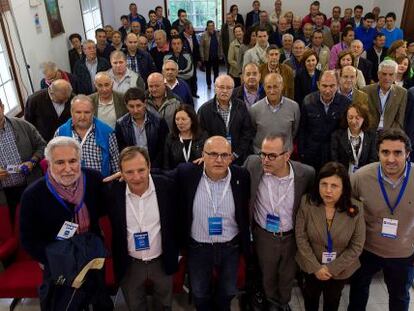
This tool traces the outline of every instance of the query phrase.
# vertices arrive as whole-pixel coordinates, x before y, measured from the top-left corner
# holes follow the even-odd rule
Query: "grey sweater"
[[[266,135],[274,133],[285,133],[290,141],[292,142],[298,130],[300,119],[300,109],[298,104],[294,101],[286,97],[282,97],[279,110],[274,111],[269,105],[266,97],[252,105],[249,111],[256,134],[254,138],[253,143],[255,153],[260,152],[262,141]]]

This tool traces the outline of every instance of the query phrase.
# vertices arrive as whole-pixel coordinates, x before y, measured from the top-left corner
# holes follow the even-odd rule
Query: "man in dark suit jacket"
[[[255,24],[259,22],[260,6],[260,1],[256,0],[254,2],[253,0],[252,6],[253,10],[247,13],[246,18],[246,22],[245,26],[246,30],[248,29]]]
[[[372,77],[373,81],[378,82],[378,67],[379,63],[383,61],[387,54],[388,48],[384,47],[385,43],[385,35],[382,33],[378,33],[375,37],[373,47],[367,51],[367,60],[369,60],[372,64]]]
[[[127,56],[127,64],[129,69],[139,74],[147,84],[147,78],[151,73],[156,71],[156,67],[154,62],[151,56],[148,52],[138,49],[138,39],[136,35],[130,32],[126,37],[125,42],[127,48],[124,52]]]
[[[319,91],[311,93],[305,97],[302,105],[299,132],[298,152],[303,162],[314,167],[317,172],[326,163],[330,160],[330,147],[331,135],[335,130],[339,128],[339,123],[346,109],[351,102],[351,100],[345,96],[337,93],[337,80],[335,71],[325,71],[322,75],[318,83]]]
[[[177,181],[180,186],[180,196],[181,218],[184,223],[182,227],[182,237],[183,245],[188,251],[188,265],[193,297],[197,310],[230,310],[231,301],[237,292],[237,280],[240,252],[249,258],[249,246],[250,240],[248,211],[250,179],[247,170],[237,166],[230,166],[232,156],[230,143],[224,138],[219,136],[212,136],[206,142],[203,150],[204,166],[197,166],[191,163],[180,164],[177,169]],[[210,288],[212,278],[215,268],[218,273],[217,290],[214,296]],[[211,301],[213,296],[217,298],[216,305]]]
[[[195,34],[193,26],[188,20],[184,24],[184,31],[179,34],[182,39],[183,43],[183,51],[188,52],[192,57],[194,71],[192,79],[190,79],[190,86],[193,97],[198,98],[197,91],[197,68],[201,66],[201,60],[199,43]]]
[[[90,95],[95,91],[95,87],[93,82],[95,78],[96,73],[110,69],[111,67],[109,63],[106,59],[101,57],[97,57],[97,51],[96,47],[95,42],[91,40],[87,40],[83,45],[83,49],[85,56],[84,58],[77,61],[75,65],[74,71],[74,75],[78,78],[78,94]]]
[[[216,79],[215,86],[216,96],[211,100],[202,105],[198,111],[201,128],[208,133],[209,136],[220,135],[227,138],[230,142],[233,149],[234,162],[241,165],[252,150],[252,140],[255,134],[252,124],[251,119],[245,104],[237,98],[231,98],[234,85],[232,78],[226,75],[221,75]]]
[[[364,51],[363,45],[362,41],[358,40],[354,40],[351,44],[351,50],[353,55],[355,59],[355,66],[362,72],[365,79],[366,85],[367,85],[371,84],[372,78],[372,63],[368,60],[362,57],[361,56]]]
[[[55,81],[46,89],[40,90],[29,96],[25,106],[24,116],[25,120],[33,124],[45,140],[47,142],[52,139],[57,128],[66,122],[71,117],[70,108],[70,102],[73,97],[71,84],[66,81],[61,79]]]
[[[146,291],[146,283],[149,279],[154,287],[154,300],[164,310],[171,310],[173,285],[172,275],[178,268],[178,230],[174,181],[164,176],[150,174],[150,163],[148,154],[145,148],[133,146],[124,149],[120,156],[120,165],[121,175],[125,182],[114,181],[109,187],[109,202],[113,202],[108,209],[108,214],[111,222],[113,235],[113,244],[112,248],[116,281],[120,284],[127,304],[130,310],[147,310]]]
[[[249,156],[243,166],[250,172],[251,182],[250,217],[252,224],[252,231],[255,249],[263,280],[263,286],[266,296],[270,311],[276,306],[276,310],[288,310],[288,304],[291,298],[291,292],[296,272],[296,262],[292,260],[296,254],[296,247],[294,231],[297,212],[299,208],[302,195],[308,192],[313,184],[315,172],[313,168],[304,164],[289,160],[292,149],[292,143],[285,134],[270,134],[265,137],[262,143],[260,156],[256,155]],[[271,226],[271,220],[277,220],[277,228]],[[268,190],[268,186],[272,187],[272,194]]]

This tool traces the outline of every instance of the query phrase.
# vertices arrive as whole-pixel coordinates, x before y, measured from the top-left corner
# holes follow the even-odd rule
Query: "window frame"
[[[92,0],[79,0],[80,9],[84,33],[84,39],[88,41],[87,34],[90,30],[86,30],[85,26],[85,22],[83,10],[82,5],[82,1],[88,1],[90,5],[90,2]],[[97,27],[93,28],[93,32],[94,31],[99,28],[103,28],[105,24],[104,22],[102,9],[102,5],[101,0],[94,0],[98,3],[99,7],[99,13],[101,20],[101,27]],[[92,37],[94,38],[90,38],[90,39],[95,41],[95,36]],[[93,12],[92,13],[93,15]]]

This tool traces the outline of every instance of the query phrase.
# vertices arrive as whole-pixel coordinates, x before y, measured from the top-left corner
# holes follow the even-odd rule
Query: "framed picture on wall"
[[[65,32],[64,29],[62,21],[58,4],[58,0],[44,0],[45,4],[48,21],[49,26],[51,35],[52,38],[56,36]]]

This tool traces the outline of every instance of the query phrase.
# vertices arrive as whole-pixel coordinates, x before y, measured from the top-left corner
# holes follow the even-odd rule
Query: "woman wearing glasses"
[[[359,103],[354,103],[347,108],[346,113],[346,118],[343,122],[343,128],[337,130],[332,134],[331,145],[331,157],[332,161],[336,161],[344,165],[348,170],[349,174],[353,173],[358,169],[367,164],[374,162],[378,160],[376,148],[376,132],[369,130],[369,114],[367,108]]]
[[[298,250],[296,256],[296,260],[304,274],[305,279],[303,292],[306,311],[317,311],[319,307],[319,299],[322,292],[324,303],[323,310],[328,311],[338,310],[342,291],[346,281],[360,267],[359,256],[363,249],[365,238],[365,223],[362,210],[362,204],[357,201],[351,200],[351,186],[347,170],[342,164],[335,162],[329,162],[320,170],[313,189],[309,195],[303,197],[296,219],[295,233]]]
[[[179,106],[175,112],[173,125],[171,131],[167,137],[164,149],[164,169],[170,170],[176,168],[179,163],[188,162],[192,162],[202,157],[203,144],[207,137],[207,134],[201,132],[199,125],[197,116],[194,110],[191,106],[183,104],[184,105]]]

